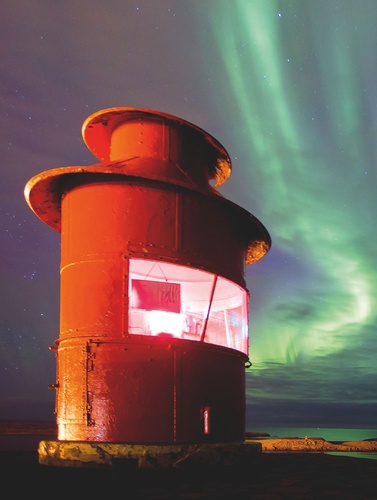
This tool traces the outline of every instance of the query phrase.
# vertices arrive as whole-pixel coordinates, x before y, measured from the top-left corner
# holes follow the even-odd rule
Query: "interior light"
[[[148,313],[150,331],[152,335],[167,334],[177,337],[181,337],[182,335],[184,320],[183,315],[159,310],[153,310]]]

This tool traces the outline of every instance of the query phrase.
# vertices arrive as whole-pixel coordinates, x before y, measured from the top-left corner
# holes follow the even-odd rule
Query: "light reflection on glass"
[[[129,280],[129,330],[130,334],[149,335],[169,335],[186,340],[201,341],[231,348],[248,353],[248,319],[247,312],[248,296],[247,291],[238,285],[226,279],[208,272],[184,266],[142,259],[130,259]]]

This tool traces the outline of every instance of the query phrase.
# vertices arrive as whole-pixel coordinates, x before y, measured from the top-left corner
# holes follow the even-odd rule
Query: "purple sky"
[[[1,11],[1,149],[3,157],[0,185],[1,284],[0,321],[0,418],[53,420],[54,392],[46,388],[55,381],[55,356],[47,349],[59,336],[59,277],[60,235],[41,222],[27,206],[23,193],[26,182],[37,173],[56,167],[98,163],[82,141],[81,127],[87,116],[103,108],[122,106],[149,108],[177,116],[206,130],[223,144],[232,159],[233,173],[220,192],[261,220],[272,237],[272,248],[265,258],[247,269],[247,282],[250,293],[250,358],[254,366],[247,372],[247,426],[288,425],[376,427],[377,410],[377,265],[376,187],[377,87],[377,3],[373,0],[285,0],[147,0],[99,1],[3,0]]]

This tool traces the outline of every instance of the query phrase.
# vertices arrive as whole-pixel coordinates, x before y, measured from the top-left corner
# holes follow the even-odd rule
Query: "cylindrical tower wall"
[[[89,340],[78,337],[59,341],[57,408],[58,436],[59,440],[78,441],[146,443],[238,442],[244,440],[245,420],[245,367],[246,355],[226,348],[204,343],[135,335],[118,342]],[[205,427],[204,413],[207,409],[209,429]]]
[[[122,442],[204,442],[242,440],[244,425],[245,355],[239,352],[203,343],[164,340],[128,334],[128,259],[134,257],[171,262],[221,275],[244,287],[244,260],[246,241],[225,201],[182,188],[177,189],[168,184],[141,179],[81,174],[66,179],[62,191],[61,297],[60,334],[58,345],[57,394],[58,435],[60,440],[80,440]],[[204,432],[203,411],[209,411],[210,432]],[[224,390],[229,391],[227,397],[223,398]]]

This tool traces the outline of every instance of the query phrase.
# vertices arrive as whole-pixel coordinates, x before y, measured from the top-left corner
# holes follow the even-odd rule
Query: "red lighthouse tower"
[[[111,108],[96,112],[83,123],[83,139],[100,163],[94,165],[61,167],[43,172],[30,179],[25,188],[26,202],[40,219],[61,234],[60,299],[60,333],[53,349],[57,356],[56,407],[58,446],[81,442],[151,446],[243,442],[245,429],[245,366],[248,362],[248,293],[245,281],[245,266],[262,258],[270,248],[270,237],[264,226],[251,214],[220,195],[216,188],[227,180],[231,172],[230,156],[217,140],[198,127],[174,116],[146,109],[128,108]],[[42,461],[48,463],[49,451],[44,448]]]

